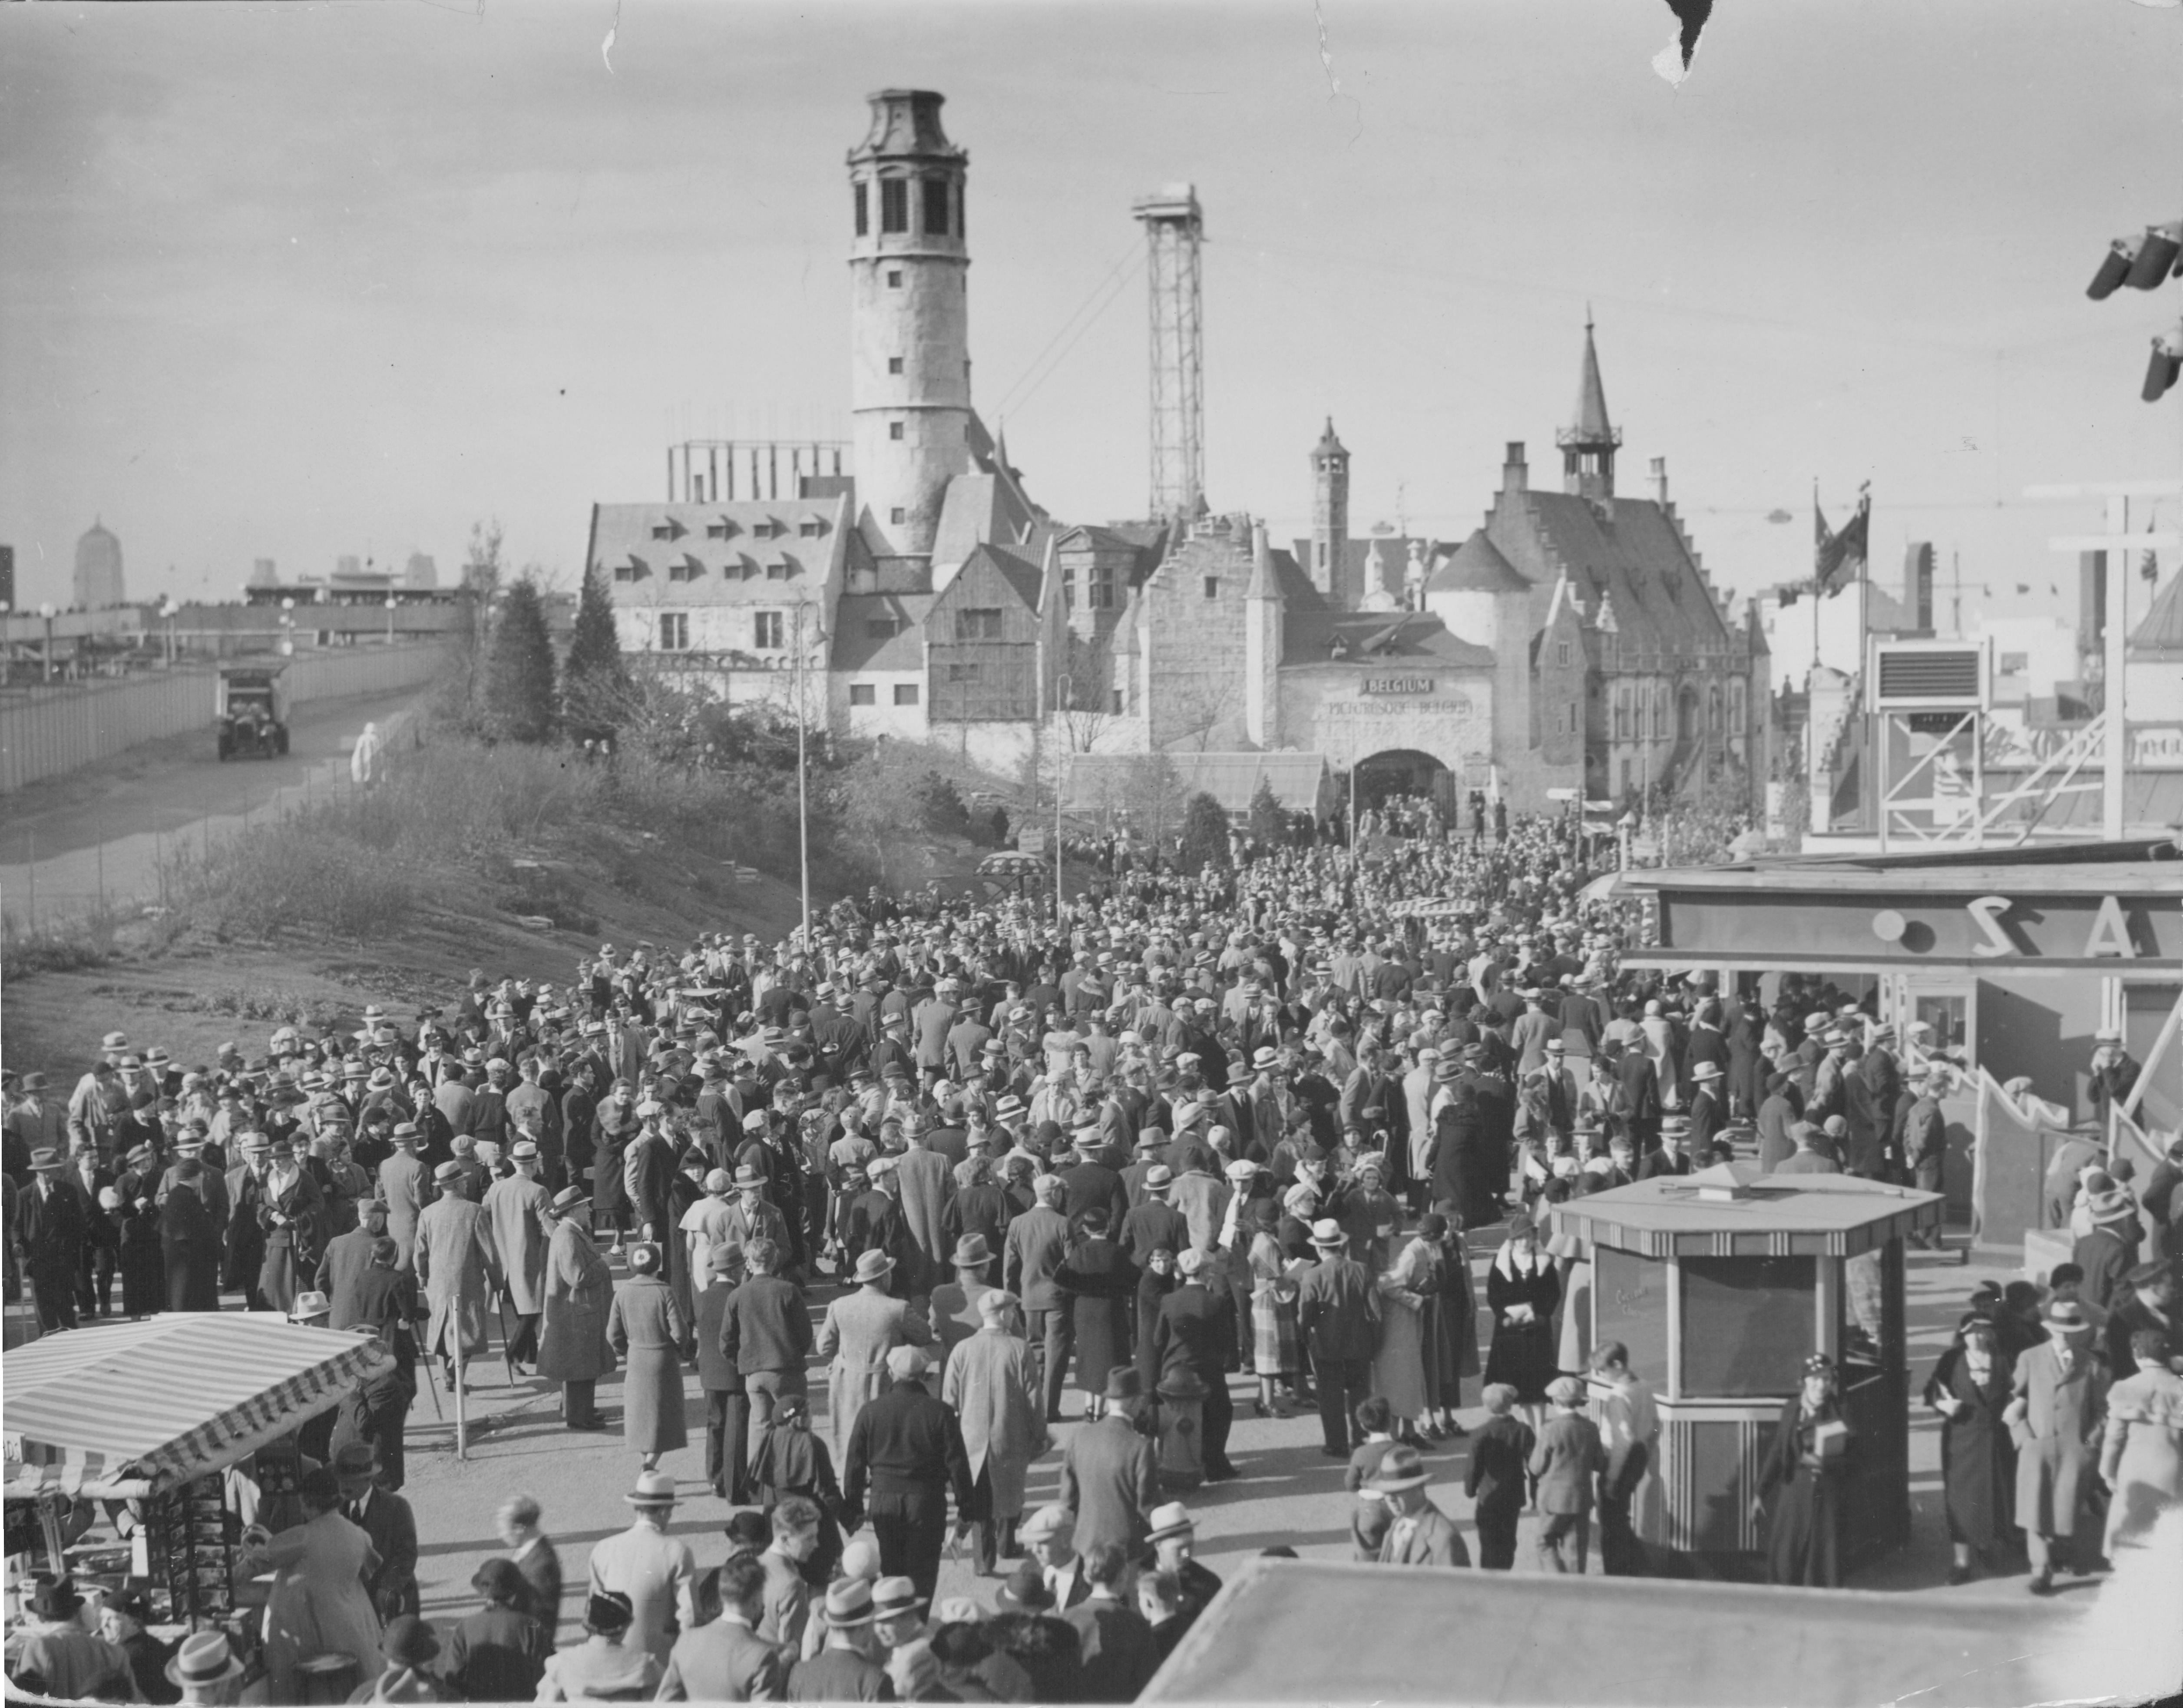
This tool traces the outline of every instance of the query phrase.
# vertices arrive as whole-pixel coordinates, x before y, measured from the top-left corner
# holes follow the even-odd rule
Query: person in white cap
[[[1195,1523],[1185,1504],[1176,1500],[1155,1508],[1148,1516],[1148,1540],[1154,1551],[1153,1569],[1175,1576],[1180,1594],[1179,1610],[1186,1621],[1194,1621],[1222,1588],[1222,1578],[1194,1558]]]

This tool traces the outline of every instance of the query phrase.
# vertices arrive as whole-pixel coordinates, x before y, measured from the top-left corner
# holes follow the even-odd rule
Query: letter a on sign
[[[1972,944],[1973,954],[1981,957],[1994,958],[2015,953],[2015,945],[1999,923],[2014,903],[2008,898],[1989,894],[1966,903],[1966,911],[1986,940]]]
[[[2136,959],[2137,952],[2130,937],[2127,924],[2117,898],[2112,895],[2103,898],[2090,933],[2085,953],[2087,958],[2110,956]]]

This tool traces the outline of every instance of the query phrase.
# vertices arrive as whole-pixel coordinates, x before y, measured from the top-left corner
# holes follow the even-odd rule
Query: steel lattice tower
[[[1170,184],[1133,204],[1133,214],[1144,224],[1147,236],[1150,307],[1152,513],[1155,517],[1195,515],[1203,499],[1201,245],[1203,218],[1192,184]]]

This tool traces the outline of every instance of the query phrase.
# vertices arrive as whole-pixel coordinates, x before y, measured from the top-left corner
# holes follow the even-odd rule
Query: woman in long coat
[[[1138,1271],[1107,1234],[1105,1211],[1096,1208],[1084,1212],[1081,1225],[1083,1237],[1053,1277],[1071,1302],[1076,1346],[1075,1383],[1087,1394],[1087,1416],[1097,1414],[1110,1369],[1131,1361],[1130,1337]]]
[[[2112,1491],[2105,1541],[2106,1550],[2111,1557],[2119,1546],[2142,1545],[2164,1510],[2183,1503],[2183,1377],[2168,1367],[2167,1338],[2158,1330],[2142,1330],[2132,1337],[2131,1350],[2138,1363],[2137,1372],[2109,1388],[2099,1472]]]
[[[1424,1351],[1425,1295],[1435,1279],[1429,1242],[1414,1236],[1388,1269],[1375,1278],[1380,1304],[1381,1329],[1378,1348],[1372,1362],[1371,1390],[1386,1399],[1397,1425],[1396,1437],[1415,1443],[1430,1403]]]
[[[1042,1405],[1035,1396],[1030,1348],[1020,1332],[1020,1317],[1014,1295],[995,1289],[980,1296],[982,1327],[951,1352],[943,1377],[942,1399],[958,1413],[979,1506],[978,1521],[987,1527],[977,1553],[980,1561],[1014,1555],[1015,1528],[1025,1507],[1027,1468],[1050,1444]]]
[[[865,1404],[892,1387],[886,1368],[887,1354],[898,1345],[930,1346],[934,1338],[926,1321],[889,1291],[889,1279],[897,1265],[886,1253],[875,1249],[862,1254],[854,1272],[858,1290],[836,1299],[829,1305],[815,1347],[819,1355],[831,1360],[829,1372],[830,1430],[836,1459],[846,1465],[849,1437],[856,1417]]]
[[[1555,1261],[1538,1248],[1536,1228],[1528,1218],[1518,1216],[1486,1276],[1487,1302],[1494,1324],[1484,1377],[1487,1383],[1504,1383],[1515,1389],[1519,1403],[1536,1411],[1545,1405],[1547,1387],[1559,1375],[1553,1315],[1561,1296]]]
[[[159,1312],[165,1292],[162,1240],[162,1213],[153,1200],[157,1175],[132,1170],[121,1175],[115,1189],[118,1204],[110,1214],[119,1227],[119,1261],[122,1288],[122,1310],[132,1319]]]
[[[319,1227],[324,1209],[321,1195],[311,1173],[277,1150],[264,1181],[264,1194],[256,1209],[263,1236],[263,1253],[257,1281],[258,1293],[271,1309],[286,1312],[314,1273],[321,1248]]]
[[[1764,1510],[1769,1583],[1808,1587],[1840,1587],[1840,1538],[1841,1493],[1847,1452],[1826,1453],[1819,1436],[1822,1427],[1841,1424],[1833,1361],[1823,1354],[1807,1359],[1801,1391],[1786,1402],[1761,1466],[1755,1505]]]
[[[1989,1320],[1973,1316],[1961,1325],[1957,1344],[1941,1355],[1924,1391],[1925,1402],[1944,1418],[1941,1449],[1946,1517],[1954,1558],[1950,1583],[1969,1582],[1980,1563],[1991,1565],[2012,1549],[2016,1452],[2002,1416],[2011,1396],[2011,1370],[1999,1354],[1997,1334]]]
[[[1430,1289],[1425,1295],[1423,1339],[1428,1410],[1425,1433],[1431,1439],[1464,1437],[1467,1433],[1454,1417],[1462,1405],[1462,1378],[1477,1376],[1480,1368],[1475,1330],[1476,1300],[1467,1245],[1459,1228],[1444,1210],[1436,1210],[1420,1221],[1419,1236],[1431,1246],[1433,1269]]]
[[[614,1349],[628,1358],[623,1387],[625,1440],[641,1455],[641,1469],[653,1470],[661,1454],[686,1445],[680,1360],[692,1330],[659,1270],[660,1248],[649,1242],[640,1242],[630,1248],[630,1278],[615,1294],[608,1318],[608,1338]]]
[[[614,1294],[610,1266],[593,1243],[589,1232],[591,1199],[570,1187],[556,1200],[556,1223],[548,1246],[542,1293],[542,1313],[536,1374],[542,1379],[564,1384],[564,1410],[570,1425],[587,1425],[597,1415],[590,1401],[594,1383],[616,1368],[607,1332]]]
[[[341,1497],[331,1472],[321,1468],[305,1472],[298,1493],[305,1520],[245,1550],[254,1571],[274,1567],[275,1577],[264,1614],[263,1633],[271,1702],[306,1701],[308,1683],[298,1670],[302,1661],[334,1652],[354,1656],[360,1677],[371,1677],[378,1668],[380,1622],[362,1575],[373,1546],[366,1532],[340,1512]]]
[[[222,1246],[219,1233],[198,1189],[202,1165],[192,1162],[185,1165],[185,1173],[171,1188],[159,1214],[159,1234],[164,1271],[166,1309],[170,1311],[218,1311]],[[186,1171],[192,1169],[201,1171],[193,1177]]]

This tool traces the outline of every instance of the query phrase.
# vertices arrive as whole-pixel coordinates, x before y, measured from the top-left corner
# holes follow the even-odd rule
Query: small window
[[[1214,600],[1219,597],[1220,585],[1220,578],[1217,576],[1205,576],[1203,580],[1203,597],[1208,600]]]
[[[946,178],[926,178],[923,182],[923,223],[925,236],[947,236],[949,231],[949,186]]]
[[[679,612],[663,612],[659,618],[659,645],[661,650],[669,651],[687,650],[689,646],[688,614]]]
[[[1576,731],[1578,724],[1578,708],[1573,701],[1566,707],[1566,726],[1569,732],[1573,733]]]
[[[900,420],[889,423],[889,437],[891,441],[901,442],[905,438],[905,424]]]
[[[860,237],[869,234],[869,201],[868,185],[859,181],[853,187],[854,220],[855,234]]]
[[[892,615],[866,618],[865,631],[868,639],[889,639],[900,631],[903,626]]]
[[[761,610],[753,613],[753,646],[759,650],[778,650],[784,645],[785,613],[778,610]]]
[[[904,359],[899,356],[888,358],[888,371],[890,375],[898,376],[904,373]]]
[[[893,704],[897,706],[914,706],[919,703],[919,686],[913,682],[893,685]]]
[[[767,564],[766,575],[768,580],[785,581],[792,578],[795,571],[795,566],[786,559]]]
[[[960,610],[957,615],[957,640],[961,641],[1000,640],[1003,635],[1002,612],[998,608],[974,608]]]
[[[1557,663],[1559,667],[1566,668],[1569,665],[1571,659],[1571,645],[1566,640],[1557,643]]]
[[[890,518],[892,524],[903,524],[907,520],[906,508],[900,506],[891,507]]]
[[[1109,609],[1114,607],[1116,601],[1115,574],[1114,565],[1095,564],[1092,566],[1089,586],[1089,606],[1094,609]]]
[[[799,523],[797,531],[800,537],[815,538],[822,537],[825,531],[825,524],[822,520],[816,518],[806,518]]]
[[[630,583],[643,578],[647,572],[642,561],[632,558],[630,562],[615,567],[614,572],[615,581],[622,583]]]
[[[849,704],[853,706],[870,706],[875,704],[875,685],[869,683],[852,683],[849,691]]]
[[[663,522],[653,525],[651,530],[651,537],[656,540],[669,540],[675,537],[672,523]]]
[[[900,269],[889,269],[886,274],[886,284],[889,288],[901,288],[903,282],[903,274]]]
[[[692,558],[686,556],[684,559],[669,566],[669,579],[675,582],[688,582],[702,578],[705,573],[704,565]]]
[[[1064,610],[1074,610],[1075,603],[1075,571],[1073,565],[1064,565],[1061,572],[1061,587]]]
[[[1316,542],[1316,554],[1317,567],[1323,571],[1328,565],[1329,559],[1329,544],[1324,538]]]
[[[721,518],[707,524],[707,535],[708,538],[724,540],[730,537],[735,530],[735,525],[726,518]]]
[[[1111,701],[1110,710],[1112,714],[1119,715],[1124,714],[1125,709],[1124,691],[1118,687],[1111,691]]]
[[[880,181],[880,228],[882,234],[903,234],[908,231],[908,182],[902,179],[886,179]],[[891,283],[899,275],[891,275]]]

